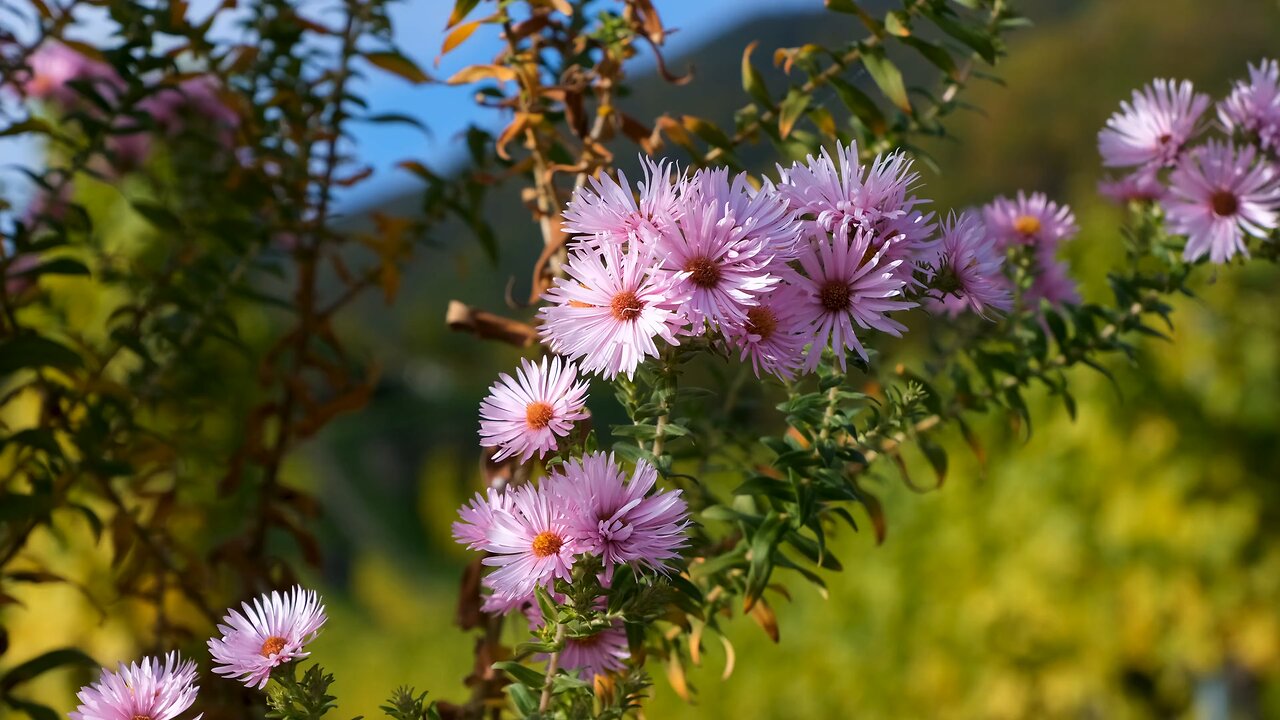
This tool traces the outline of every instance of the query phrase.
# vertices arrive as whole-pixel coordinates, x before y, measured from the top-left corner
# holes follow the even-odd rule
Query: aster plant
[[[929,200],[913,149],[921,138],[942,137],[966,86],[1003,55],[1005,33],[1025,23],[1004,0],[902,0],[881,17],[856,0],[828,0],[825,7],[863,26],[865,34],[838,48],[804,44],[775,51],[787,89],[769,88],[746,47],[741,64],[746,103],[729,129],[681,112],[639,119],[625,112],[626,67],[642,45],[654,50],[664,80],[688,82],[661,59],[666,28],[650,0],[455,0],[441,56],[488,29],[504,44],[494,61],[465,68],[446,82],[477,86],[479,103],[506,113],[502,131],[468,130],[469,167],[450,178],[411,158],[398,166],[423,181],[423,220],[376,215],[368,231],[336,223],[335,196],[369,176],[350,141],[352,121],[415,123],[399,115],[370,115],[355,86],[370,67],[419,85],[435,81],[392,42],[392,17],[383,0],[344,0],[320,21],[290,0],[253,3],[234,42],[209,33],[228,5],[196,23],[181,4],[114,3],[110,12],[128,42],[97,50],[67,34],[81,2],[33,4],[22,38],[0,25],[4,135],[41,136],[52,149],[31,203],[0,202],[0,337],[8,402],[39,397],[39,423],[0,429],[15,464],[0,488],[8,523],[0,540],[0,587],[65,580],[27,565],[32,536],[63,531],[50,507],[111,533],[118,594],[148,602],[162,619],[152,643],[174,647],[206,624],[212,677],[198,691],[196,665],[173,654],[119,667],[81,690],[75,720],[181,720],[207,708],[315,720],[336,708],[335,678],[310,656],[327,615],[318,595],[297,585],[285,544],[318,569],[314,500],[281,476],[288,452],[373,393],[372,376],[346,348],[332,316],[367,289],[394,301],[412,240],[446,218],[462,222],[492,258],[499,250],[482,201],[491,186],[521,180],[541,245],[521,317],[505,318],[458,300],[447,315],[450,328],[519,346],[527,357],[495,379],[474,420],[486,485],[459,510],[452,537],[475,554],[459,598],[459,624],[478,633],[467,698],[438,702],[402,687],[381,708],[391,718],[620,718],[637,714],[657,668],[678,695],[693,698],[684,670],[722,647],[727,675],[736,660],[724,627],[744,616],[777,641],[780,631],[771,603],[800,581],[825,594],[824,574],[842,568],[828,541],[835,533],[869,528],[881,540],[888,525],[874,488],[890,473],[918,491],[942,485],[949,472],[944,430],[984,453],[966,419],[994,411],[1029,432],[1028,391],[1046,389],[1075,414],[1069,371],[1081,365],[1109,375],[1109,356],[1129,357],[1172,316],[1168,295],[1192,293],[1196,267],[1278,258],[1280,82],[1275,61],[1261,61],[1217,103],[1186,81],[1156,80],[1121,105],[1097,135],[1106,196],[1126,206],[1126,265],[1110,275],[1111,298],[1084,297],[1063,252],[1080,231],[1071,208],[1040,191],[1014,189],[979,208],[941,208]],[[100,244],[82,189],[105,180],[119,187],[128,216],[149,228],[130,254]],[[110,317],[100,333],[57,320],[72,302],[48,276],[84,277]],[[35,715],[48,712],[10,692],[45,669],[92,660],[68,648],[14,667],[0,681],[0,703]],[[211,550],[174,531],[173,513],[210,514],[233,501],[229,536]],[[253,378],[231,393],[208,385],[233,350],[250,358]],[[251,348],[241,304],[287,317]],[[747,171],[739,150],[758,141],[773,146],[773,170]],[[937,72],[922,83],[894,63],[905,52]],[[243,604],[222,614],[210,598],[223,592]],[[614,166],[640,149],[638,173]],[[178,490],[210,486],[202,500]]]

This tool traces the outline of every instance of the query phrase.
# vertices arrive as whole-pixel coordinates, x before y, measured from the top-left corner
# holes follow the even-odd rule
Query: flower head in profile
[[[990,311],[1007,312],[1013,305],[1008,283],[1003,273],[1004,255],[996,249],[994,241],[975,212],[964,212],[958,217],[953,214],[943,223],[941,237],[937,244],[932,285],[940,296],[954,296],[964,301],[971,311],[985,318]]]
[[[1098,147],[1105,166],[1112,167],[1154,166],[1159,167],[1172,166],[1178,159],[1185,145],[1197,131],[1199,120],[1209,106],[1210,100],[1206,95],[1196,93],[1192,82],[1158,79],[1139,91],[1135,89],[1131,102],[1122,102],[1120,111],[1112,115],[1098,135]]]
[[[905,326],[889,317],[888,313],[913,307],[915,303],[901,300],[905,281],[895,272],[902,260],[884,261],[885,247],[876,250],[872,242],[875,233],[861,229],[851,232],[848,226],[840,225],[830,239],[814,238],[808,251],[798,258],[805,274],[792,272],[787,280],[796,289],[793,296],[797,312],[807,323],[806,332],[812,343],[803,368],[811,372],[819,364],[823,348],[830,344],[842,371],[846,368],[846,350],[853,350],[866,361],[868,355],[856,332],[855,326],[900,336]]]
[[[1059,243],[1075,235],[1078,230],[1073,213],[1069,207],[1049,200],[1044,193],[1034,193],[1029,196],[1020,190],[1014,200],[1004,197],[997,198],[983,208],[983,218],[988,232],[994,239],[999,249],[1020,245],[1033,245],[1041,247],[1055,247]]]
[[[851,235],[862,229],[876,251],[882,251],[885,264],[894,263],[892,273],[906,284],[914,284],[914,275],[925,255],[925,245],[935,228],[931,214],[925,214],[917,207],[928,202],[910,193],[919,181],[919,174],[913,170],[911,156],[901,151],[877,156],[868,167],[860,164],[856,143],[837,146],[835,159],[824,148],[817,157],[809,156],[804,164],[796,163],[789,169],[779,168],[782,181],[778,189],[805,221],[810,236],[833,233],[842,228]]]
[[[215,662],[214,673],[241,681],[248,687],[264,688],[274,667],[309,656],[303,648],[315,638],[326,621],[325,609],[317,593],[295,586],[289,593],[273,591],[241,605],[242,612],[231,609],[217,628],[221,636],[208,640],[208,647]]]
[[[1237,82],[1228,97],[1218,104],[1218,118],[1228,132],[1241,132],[1255,136],[1263,149],[1280,150],[1280,64],[1272,58],[1249,66],[1249,80]]]
[[[550,304],[538,312],[543,321],[540,333],[554,352],[578,361],[584,371],[600,374],[609,379],[625,373],[629,378],[645,357],[658,357],[657,338],[678,345],[676,334],[688,322],[679,311],[679,305],[685,298],[678,294],[670,276],[653,272],[656,261],[651,248],[631,242],[626,249],[614,244],[580,248],[570,253],[565,270],[568,278],[557,278],[544,297]]]
[[[199,689],[195,682],[197,677],[196,664],[192,661],[183,662],[177,652],[171,652],[163,659],[149,657],[127,666],[121,663],[116,673],[104,669],[99,681],[81,689],[77,695],[79,702],[77,709],[69,714],[70,720],[172,720],[188,709],[195,701]]]
[[[785,380],[792,379],[804,361],[804,347],[811,338],[808,334],[809,324],[798,311],[800,305],[794,288],[786,283],[760,296],[757,303],[747,310],[745,319],[741,324],[723,326],[721,330],[730,347],[739,350],[741,360],[750,360],[755,376],[760,377],[764,372]]]
[[[497,501],[491,496],[487,501],[479,497],[460,512],[461,521],[453,525],[454,538],[472,547],[492,554],[481,562],[497,569],[485,578],[486,585],[492,588],[495,595],[508,599],[530,597],[538,586],[549,586],[556,578],[569,579],[575,554],[582,551],[574,545],[562,503],[541,488],[531,485],[523,485],[507,493],[507,500]]]
[[[1147,202],[1163,199],[1167,192],[1167,188],[1152,168],[1141,168],[1118,178],[1111,178],[1100,181],[1098,185],[1098,193],[1115,203],[1123,205],[1133,201]]]
[[[503,372],[480,406],[480,444],[485,447],[496,447],[495,462],[516,455],[524,463],[536,454],[540,457],[557,448],[557,437],[567,436],[575,422],[586,417],[585,402],[588,386],[587,381],[577,382],[578,370],[573,362],[562,362],[559,357],[544,358],[539,365],[523,358],[515,378]]]
[[[626,564],[639,568],[667,572],[669,561],[678,556],[678,550],[687,544],[685,532],[689,524],[686,505],[679,491],[654,491],[658,471],[644,460],[639,461],[629,481],[611,453],[595,452],[559,465],[547,478],[543,485],[564,509],[566,526],[574,540],[578,552],[589,552],[599,556],[609,578],[617,565]]]
[[[672,178],[676,173],[674,167],[665,161],[658,163],[647,157],[642,157],[644,181],[639,184],[638,193],[634,192],[624,173],[619,171],[617,180],[607,175],[589,178],[589,186],[577,189],[563,214],[565,230],[590,242],[620,243],[638,240],[641,235],[651,235],[667,231],[680,218],[681,206],[678,197],[681,180]]]
[[[1248,255],[1245,236],[1264,237],[1277,226],[1277,211],[1280,207],[1280,186],[1275,169],[1267,163],[1258,161],[1255,149],[1251,146],[1236,148],[1232,144],[1209,141],[1172,172],[1170,194],[1164,202],[1170,231],[1188,237],[1183,258],[1190,262],[1207,255],[1213,263],[1224,263],[1238,253]]]
[[[1045,300],[1055,308],[1067,303],[1080,303],[1080,297],[1076,283],[1070,274],[1068,264],[1059,260],[1049,250],[1036,253],[1036,273],[1030,286],[1023,296],[1024,303],[1033,309],[1039,307],[1041,300]]]

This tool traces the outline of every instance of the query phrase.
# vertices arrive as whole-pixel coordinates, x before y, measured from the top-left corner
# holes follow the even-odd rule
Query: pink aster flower
[[[619,243],[637,239],[641,233],[654,234],[668,230],[680,216],[681,205],[678,199],[678,187],[683,184],[682,180],[672,180],[676,169],[665,161],[656,164],[651,158],[642,157],[644,181],[639,184],[638,199],[623,172],[619,170],[617,181],[607,175],[589,178],[590,187],[577,189],[563,214],[565,230],[588,240]]]
[[[552,495],[533,485],[524,485],[509,491],[510,506],[502,508],[491,508],[491,512],[477,508],[475,503],[462,511],[462,522],[454,524],[454,537],[476,548],[493,554],[481,562],[498,568],[486,578],[486,583],[498,595],[508,598],[527,597],[539,586],[550,586],[556,578],[569,579],[575,554],[581,551],[572,541],[564,508]],[[470,539],[478,536],[484,538],[482,543],[471,543]]]
[[[100,61],[91,59],[79,52],[60,43],[49,42],[41,45],[30,57],[31,78],[21,86],[21,91],[28,97],[43,100],[49,100],[66,108],[82,99],[81,95],[67,83],[76,79],[92,83],[97,92],[108,99],[114,99],[124,87],[124,83],[112,67]]]
[[[222,637],[208,639],[208,647],[215,663],[214,673],[241,681],[248,687],[264,688],[273,669],[283,664],[310,656],[303,648],[315,638],[326,621],[325,609],[317,593],[295,585],[291,592],[284,594],[274,590],[242,605],[243,614],[232,608],[217,627]]]
[[[589,552],[599,556],[604,566],[606,580],[617,565],[624,564],[665,573],[669,570],[668,561],[678,557],[678,549],[686,545],[687,507],[679,491],[658,491],[650,494],[656,485],[657,470],[641,459],[629,481],[611,453],[595,452],[557,467],[543,483],[565,509],[565,521],[578,552]]]
[[[727,168],[699,170],[683,189],[682,198],[687,206],[708,203],[722,210],[725,220],[734,224],[733,239],[763,246],[761,253],[777,260],[789,260],[799,253],[802,226],[787,200],[767,177],[759,189],[753,187],[746,172],[731,176]]]
[[[234,143],[233,132],[240,124],[240,116],[221,99],[219,82],[214,76],[200,75],[182,81],[175,86],[162,88],[142,101],[139,107],[150,116],[157,126],[170,136],[178,135],[186,130],[194,119],[200,128],[213,130],[223,146],[229,147]]]
[[[121,663],[117,672],[103,671],[99,681],[81,689],[77,695],[80,703],[75,711],[69,713],[70,720],[172,720],[188,709],[194,702],[198,693],[196,664],[191,661],[183,662],[178,653],[172,652],[165,656],[162,666],[160,658],[146,657],[140,664],[134,663],[127,666]],[[203,715],[197,715],[193,720],[199,720]]]
[[[988,232],[994,239],[1000,249],[1021,244],[1052,247],[1076,234],[1078,230],[1073,214],[1068,206],[1050,201],[1044,193],[1037,193],[1027,196],[1023,191],[1019,191],[1015,200],[1000,196],[983,208],[983,217]]]
[[[460,520],[452,523],[452,532],[455,540],[473,550],[480,550],[487,541],[488,532],[494,525],[496,515],[512,513],[513,507],[510,494],[494,488],[487,488],[487,495],[476,494],[474,498],[459,510]]]
[[[655,256],[662,259],[659,268],[669,276],[673,293],[688,299],[679,306],[679,311],[692,325],[691,332],[697,333],[707,321],[714,327],[743,322],[748,307],[755,305],[757,295],[770,289],[779,280],[767,270],[773,257],[764,242],[744,237],[732,214],[716,203],[699,202],[687,205],[677,225],[679,229],[651,238]]]
[[[1041,300],[1046,300],[1056,308],[1068,303],[1080,303],[1080,298],[1077,286],[1070,274],[1068,265],[1054,257],[1051,251],[1038,251],[1037,256],[1037,272],[1023,298],[1026,305],[1032,308],[1038,308]]]
[[[842,227],[852,234],[857,228],[871,233],[868,237],[876,250],[885,249],[885,262],[900,261],[893,272],[907,284],[914,284],[914,274],[926,254],[925,245],[935,228],[931,214],[922,213],[917,207],[927,202],[910,193],[919,181],[919,174],[912,170],[912,157],[901,151],[875,157],[869,167],[859,163],[856,144],[837,146],[835,159],[824,148],[818,157],[809,156],[804,164],[796,163],[789,169],[778,168],[782,179],[779,190],[805,222],[810,236],[833,232]]]
[[[1211,103],[1207,95],[1195,93],[1192,82],[1157,79],[1140,91],[1135,90],[1131,102],[1121,102],[1121,111],[1112,115],[1098,135],[1098,149],[1107,167],[1156,166],[1172,166],[1177,160],[1185,144],[1196,133],[1199,119]]]
[[[1249,80],[1237,82],[1229,96],[1220,103],[1217,108],[1219,120],[1229,133],[1240,132],[1254,135],[1263,149],[1280,150],[1280,63],[1273,59],[1261,61],[1257,66],[1249,64]]]
[[[1237,150],[1232,144],[1211,141],[1194,153],[1172,173],[1170,195],[1164,202],[1170,232],[1188,236],[1183,258],[1190,263],[1208,254],[1212,262],[1223,263],[1238,253],[1248,256],[1245,236],[1264,238],[1277,226],[1277,211],[1280,207],[1280,186],[1277,182],[1277,171],[1267,163],[1257,161],[1255,148],[1247,145]]]
[[[831,344],[841,370],[846,369],[845,351],[854,350],[866,361],[867,354],[855,331],[855,324],[864,329],[875,329],[899,337],[906,326],[888,317],[887,313],[914,307],[915,303],[901,300],[905,281],[894,272],[903,261],[884,262],[885,247],[877,251],[871,244],[875,233],[860,229],[853,233],[844,225],[839,225],[831,239],[813,238],[809,251],[798,258],[805,274],[792,272],[787,280],[795,289],[792,301],[797,304],[797,312],[808,322],[806,333],[813,341],[803,368],[809,372],[817,367],[824,347]]]
[[[1099,193],[1113,202],[1124,205],[1132,201],[1139,201],[1143,202],[1163,199],[1167,192],[1165,185],[1161,182],[1156,172],[1149,168],[1142,168],[1119,178],[1111,178],[1099,182],[1098,187]]]
[[[680,303],[686,299],[677,293],[670,275],[652,273],[656,262],[651,249],[632,242],[625,250],[613,243],[594,248],[583,247],[570,253],[566,269],[567,278],[558,278],[543,297],[552,304],[539,310],[543,323],[540,333],[556,353],[578,360],[583,370],[612,379],[620,373],[631,377],[643,358],[659,356],[655,337],[677,346],[676,334],[687,322],[679,311]]]
[[[940,296],[953,296],[963,300],[971,311],[985,318],[990,310],[1006,312],[1013,306],[1008,283],[1003,273],[1004,254],[996,249],[994,239],[990,237],[976,213],[964,212],[958,217],[952,214],[942,226],[942,234],[936,248],[937,256],[933,264],[935,269],[932,285]]]
[[[588,386],[587,381],[577,382],[578,370],[574,363],[561,361],[560,357],[544,358],[539,366],[523,358],[516,379],[505,373],[490,388],[489,394],[480,405],[480,445],[499,448],[493,459],[499,461],[518,454],[521,462],[526,462],[536,453],[541,459],[548,451],[557,449],[557,437],[567,436],[575,422],[586,417],[585,402]]]
[[[794,288],[788,285],[782,285],[759,297],[757,304],[747,310],[745,320],[739,324],[722,326],[721,330],[730,346],[740,351],[740,361],[750,359],[755,376],[760,377],[762,372],[774,375],[784,380],[792,379],[804,361],[804,347],[812,337],[808,334],[809,324],[800,314]]]
[[[584,637],[567,638],[560,657],[561,667],[570,670],[576,670],[582,679],[590,681],[594,676],[624,670],[626,660],[630,658],[629,645],[622,621],[616,619],[611,626],[592,635]]]

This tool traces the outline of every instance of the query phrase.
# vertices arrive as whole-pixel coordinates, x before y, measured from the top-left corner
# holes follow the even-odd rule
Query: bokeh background
[[[737,668],[722,681],[725,656],[713,647],[692,675],[697,704],[686,704],[658,676],[649,718],[1165,718],[1225,718],[1229,698],[1238,717],[1280,717],[1280,271],[1272,264],[1202,271],[1198,297],[1178,300],[1172,342],[1146,341],[1136,367],[1115,363],[1118,389],[1087,369],[1073,375],[1080,412],[1073,422],[1057,402],[1036,398],[1030,440],[997,416],[979,421],[985,463],[952,436],[953,466],[944,488],[920,495],[887,474],[876,483],[888,518],[888,538],[879,547],[868,533],[839,538],[846,571],[828,577],[829,599],[802,585],[777,608],[782,639],[776,646],[748,619],[730,626]],[[333,617],[314,651],[336,675],[342,715],[373,714],[390,688],[405,682],[444,697],[463,697],[473,639],[453,625],[455,593],[467,553],[448,539],[453,512],[478,483],[474,412],[490,381],[517,358],[512,350],[450,333],[441,320],[449,298],[499,309],[508,277],[524,279],[541,241],[513,194],[489,201],[503,251],[495,268],[462,229],[440,232],[406,272],[401,296],[391,308],[375,298],[346,314],[339,328],[383,368],[380,388],[368,408],[336,422],[290,462],[288,481],[313,489],[323,499],[323,570],[315,577]],[[1066,252],[1087,299],[1107,299],[1105,272],[1121,260],[1120,213],[1097,198],[1096,130],[1129,92],[1156,76],[1184,77],[1218,97],[1251,61],[1280,54],[1280,6],[1273,0],[1025,0],[1017,4],[1036,24],[1016,34],[995,83],[977,81],[966,98],[981,111],[961,114],[949,126],[956,140],[924,147],[940,170],[926,169],[926,193],[940,209],[975,204],[1022,189],[1042,190],[1074,207],[1083,231]],[[695,68],[695,82],[678,88],[649,75],[643,61],[624,109],[640,118],[670,111],[727,120],[742,101],[738,72],[741,49],[753,39],[770,48],[855,37],[860,28],[806,1],[658,0],[674,33],[671,65]],[[10,613],[11,647],[0,668],[62,645],[79,644],[106,663],[133,654],[132,619],[100,614],[75,588],[39,588],[40,603]],[[464,90],[374,91],[375,102],[412,111],[433,127],[434,137],[373,129],[359,139],[368,153],[386,165],[410,141],[447,162],[465,123],[500,124],[473,109]],[[429,66],[439,48],[448,2],[418,0],[405,8],[415,42],[402,42]],[[343,202],[351,223],[378,207],[414,208],[414,189],[389,179]],[[31,689],[54,708],[71,709],[70,677],[54,672]],[[73,538],[49,538],[47,551],[66,567],[88,567],[94,560]],[[432,71],[445,75],[492,52],[482,37]]]

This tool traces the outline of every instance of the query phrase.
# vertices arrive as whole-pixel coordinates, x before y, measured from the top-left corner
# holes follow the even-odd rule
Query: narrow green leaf
[[[69,370],[83,367],[83,362],[79,354],[59,343],[44,337],[29,334],[15,337],[0,343],[0,377],[24,368],[51,367],[63,370]]]
[[[899,69],[885,55],[883,49],[876,47],[865,49],[862,55],[862,60],[870,75],[887,98],[896,106],[908,114],[912,111],[903,77]]]
[[[811,100],[811,95],[802,91],[798,88],[792,88],[780,105],[779,110],[778,128],[780,137],[784,139],[789,136],[795,124],[807,108]]]
[[[395,75],[413,84],[421,84],[429,82],[433,79],[419,68],[415,62],[397,51],[369,52],[364,55],[366,60],[378,68]]]

